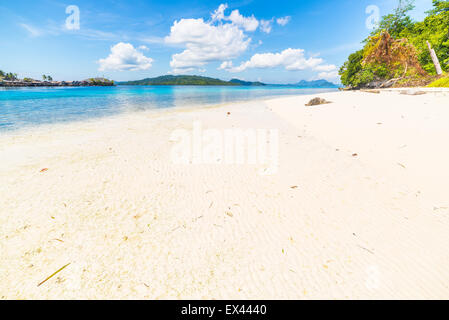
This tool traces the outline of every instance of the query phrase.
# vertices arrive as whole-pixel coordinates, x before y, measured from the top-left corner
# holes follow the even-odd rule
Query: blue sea
[[[164,109],[177,107],[208,106],[232,102],[236,102],[290,95],[316,94],[324,92],[334,91],[337,89],[303,89],[291,87],[279,86],[249,87],[203,86],[119,86],[115,87],[69,87],[47,88],[0,88],[0,131],[8,131],[36,125],[75,121],[86,119],[103,117],[126,112],[135,112],[153,109]]]

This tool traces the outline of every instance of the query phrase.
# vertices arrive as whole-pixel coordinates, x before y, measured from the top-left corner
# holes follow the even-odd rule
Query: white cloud
[[[318,78],[320,79],[333,80],[338,80],[340,77],[337,70],[333,71],[327,72],[322,72],[318,74]]]
[[[232,11],[230,16],[224,19],[231,21],[234,24],[238,26],[243,28],[246,31],[254,31],[258,28],[259,24],[259,22],[253,15],[250,17],[245,17],[240,14],[238,10],[233,10],[235,11]]]
[[[233,68],[233,62],[231,61],[224,61],[220,66],[218,69],[221,70],[227,70]]]
[[[138,49],[144,51],[148,51],[149,49],[147,46],[143,45],[142,45],[138,47]]]
[[[28,32],[30,36],[35,37],[41,36],[43,33],[42,31],[30,25],[23,23],[21,23],[20,26]]]
[[[260,29],[264,32],[268,34],[270,33],[272,29],[272,25],[273,19],[271,20],[261,20],[260,23]]]
[[[153,59],[147,57],[141,52],[132,45],[128,43],[119,42],[111,48],[111,52],[109,56],[104,59],[100,59],[98,62],[100,65],[99,71],[113,70],[116,71],[130,71],[145,70],[149,69],[152,65]]]
[[[225,11],[229,6],[226,4],[221,4],[211,15],[211,22],[224,21],[229,21],[233,24],[243,29],[248,32],[252,32],[256,30],[259,26],[259,22],[254,15],[247,17],[243,16],[238,10],[233,10],[229,16],[225,16]]]
[[[239,10],[233,10],[229,16],[226,15],[228,4],[222,4],[211,14],[211,18],[208,22],[203,19],[188,19],[184,18],[178,21],[175,21],[170,30],[170,34],[164,38],[164,43],[183,47],[184,51],[173,55],[170,64],[172,72],[179,73],[190,71],[193,68],[200,68],[211,62],[220,61],[218,62],[228,61],[237,57],[247,50],[251,41],[246,33],[256,31],[260,26],[261,32],[270,33],[275,19],[267,20],[259,20],[253,15],[246,17],[240,14]],[[288,23],[289,17],[281,18],[282,23]],[[230,66],[225,64],[222,69],[232,69]]]
[[[338,80],[340,78],[337,66],[331,64],[329,65],[321,65],[315,68],[316,71],[321,71],[318,75],[318,79],[334,80]]]
[[[338,79],[338,71],[336,66],[331,64],[325,64],[323,59],[315,57],[306,58],[303,49],[294,49],[290,48],[278,53],[269,53],[255,54],[247,61],[234,68],[232,61],[224,61],[218,69],[226,70],[230,72],[241,72],[250,69],[257,68],[261,69],[266,68],[271,68],[282,67],[286,70],[292,71],[305,70],[307,69],[320,72],[317,77],[321,79],[333,80]]]
[[[235,58],[247,49],[251,39],[247,38],[243,31],[233,24],[220,24],[216,26],[206,22],[202,19],[183,19],[175,22],[171,29],[170,35],[165,38],[165,42],[169,44],[186,46],[183,52],[173,55],[170,65],[173,69],[185,69],[195,67],[200,67],[212,61],[221,61]]]
[[[277,24],[282,25],[280,26],[284,26],[286,25],[290,22],[291,18],[290,16],[285,16],[287,17],[283,17],[279,18],[276,20]]]
[[[224,20],[225,18],[224,12],[228,7],[228,5],[226,4],[220,4],[220,6],[212,13],[211,18],[212,16],[212,21],[217,21]]]
[[[317,71],[329,72],[337,70],[337,67],[334,65],[320,65],[315,68],[316,72]]]
[[[323,59],[314,57],[306,58],[303,49],[294,49],[290,48],[278,53],[265,53],[253,55],[250,60],[243,62],[239,67],[231,67],[227,66],[226,70],[233,72],[239,72],[253,68],[268,68],[283,67],[287,70],[300,70],[322,68]]]

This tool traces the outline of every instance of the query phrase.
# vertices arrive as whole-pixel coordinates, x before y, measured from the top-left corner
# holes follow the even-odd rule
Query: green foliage
[[[1,69],[0,71],[0,77],[4,77],[5,75],[5,74]]]
[[[408,38],[416,46],[418,53],[418,58],[424,70],[431,74],[435,74],[436,72],[426,42],[429,41],[436,53],[438,58],[439,58],[442,69],[446,71],[449,70],[449,1],[434,1],[435,9],[429,12],[429,15],[423,20],[425,21],[415,23],[411,29],[403,33],[403,36]]]
[[[428,14],[431,15],[438,14],[446,12],[449,12],[449,1],[445,0],[433,0],[433,3],[434,9],[429,11]]]
[[[378,34],[383,31],[388,31],[391,36],[396,39],[400,37],[402,32],[405,30],[407,30],[413,26],[413,20],[408,16],[408,12],[414,9],[414,0],[399,0],[398,6],[393,13],[382,17],[382,18],[377,29],[373,31],[372,36]]]
[[[394,40],[386,31],[368,39],[364,49],[358,51],[350,55],[348,59],[339,71],[343,85],[355,88],[362,87],[371,82],[387,80],[417,73],[423,73],[416,58],[416,50],[406,39]]]
[[[96,86],[112,86],[114,85],[114,81],[104,78],[91,78],[87,80],[85,80],[91,84],[89,85]]]
[[[206,77],[196,76],[175,76],[169,75],[167,76],[162,76],[155,78],[149,78],[141,80],[135,81],[131,81],[122,84],[131,85],[238,85],[233,83],[229,83],[221,80]]]
[[[12,81],[18,80],[17,74],[15,73],[6,73],[4,77],[5,80]]]
[[[343,85],[348,86],[358,87],[369,82],[373,80],[373,74],[369,75],[368,70],[363,70],[362,64],[363,58],[363,50],[360,50],[350,55],[348,59],[340,69],[339,73],[341,77],[341,81]]]
[[[387,31],[383,31],[381,34],[371,37],[364,49],[364,60],[362,64],[364,66],[369,66],[375,70],[378,78],[383,79],[395,78],[416,75],[414,74],[426,75],[426,73],[421,67],[418,60],[416,48],[405,38],[394,40]]]
[[[245,81],[237,79],[232,79],[228,82],[243,86],[265,86],[265,84],[260,82],[255,82]]]
[[[407,77],[409,79],[427,77],[426,73],[434,75],[436,71],[428,49],[426,41],[430,43],[440,61],[441,66],[444,71],[449,71],[449,1],[433,0],[433,10],[427,12],[427,17],[422,22],[413,22],[407,13],[413,8],[413,1],[399,1],[399,5],[394,13],[384,16],[377,29],[364,42],[364,48],[350,56],[340,70],[341,80],[343,84],[347,86],[358,87],[375,80]],[[372,54],[373,38],[377,37],[386,31],[389,33],[394,41],[392,42],[395,52],[390,52],[391,46],[383,46],[384,54],[395,58],[396,62],[379,59],[375,61],[364,61]],[[376,56],[380,56],[379,51]]]
[[[441,78],[435,81],[428,85],[428,87],[444,87],[449,88],[449,76],[445,76],[447,77]]]

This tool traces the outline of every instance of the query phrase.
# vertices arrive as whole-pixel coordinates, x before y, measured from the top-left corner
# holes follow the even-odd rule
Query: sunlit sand
[[[384,91],[380,93],[342,92],[318,95],[333,103],[310,107],[304,106],[313,96],[288,97],[179,112],[140,112],[85,122],[47,126],[0,135],[0,297],[4,299],[104,299],[109,298],[184,299],[296,299],[449,298],[449,152],[447,146],[449,139],[449,93],[433,92],[417,96]],[[175,142],[170,138],[175,129],[192,130],[194,121],[200,121],[204,129],[276,129],[279,133],[279,165],[276,173],[263,175],[261,164],[174,164],[170,155]]]

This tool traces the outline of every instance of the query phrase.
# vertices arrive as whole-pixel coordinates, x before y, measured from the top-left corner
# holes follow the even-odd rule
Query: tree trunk
[[[438,75],[442,75],[442,69],[439,62],[438,58],[434,50],[433,48],[432,50],[431,44],[427,41],[426,41],[430,54],[436,70],[437,74]]]

